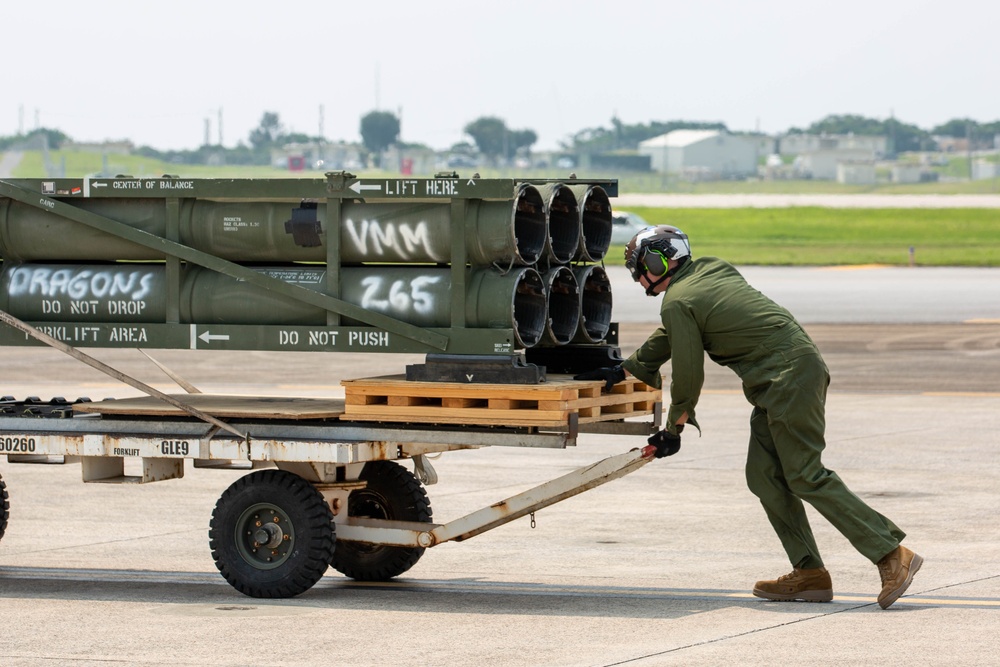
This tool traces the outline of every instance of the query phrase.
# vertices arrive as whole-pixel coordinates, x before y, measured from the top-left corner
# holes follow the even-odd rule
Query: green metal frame
[[[457,174],[442,174],[432,179],[399,178],[359,179],[347,172],[328,172],[325,179],[184,179],[172,176],[154,178],[0,179],[0,195],[63,217],[163,254],[166,258],[167,282],[167,323],[107,324],[73,322],[31,322],[35,327],[68,344],[83,347],[129,347],[211,349],[429,353],[510,355],[517,351],[512,329],[465,328],[466,242],[464,220],[468,200],[511,200],[519,182],[511,179],[460,178]],[[340,235],[330,234],[327,241],[327,294],[317,292],[267,276],[252,269],[177,242],[180,201],[185,198],[242,199],[307,199],[326,206],[329,220],[339,220],[343,200],[382,202],[402,200],[449,201],[452,209],[451,264],[452,290],[451,327],[447,329],[422,328],[340,300]],[[327,311],[327,326],[221,325],[186,324],[179,321],[179,289],[181,261],[196,264]],[[82,198],[114,198],[119,197],[164,199],[167,216],[167,232],[164,238],[82,209],[63,201]],[[36,341],[9,327],[0,327],[0,345],[37,345]],[[579,181],[581,184],[599,184],[612,196],[617,196],[617,181]],[[340,326],[342,315],[375,328]],[[532,184],[556,181],[533,179]]]

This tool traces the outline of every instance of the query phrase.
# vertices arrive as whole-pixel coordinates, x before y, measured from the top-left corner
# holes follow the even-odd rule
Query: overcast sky
[[[276,111],[287,130],[327,136],[330,140],[359,140],[360,117],[376,108],[401,114],[403,140],[442,149],[464,139],[462,127],[482,115],[498,115],[513,129],[533,129],[540,137],[535,149],[551,149],[582,128],[605,126],[614,115],[629,124],[680,119],[724,122],[730,129],[775,132],[805,126],[832,113],[896,119],[928,129],[958,116],[988,122],[1000,119],[1000,3],[990,0],[840,0],[674,1],[664,0],[453,2],[445,0],[363,2],[222,0],[155,2],[24,2],[6,2],[0,18],[0,50],[4,62],[0,104],[0,136],[42,127],[57,128],[80,142],[121,138],[162,149],[196,148],[204,142],[206,118],[211,122],[211,142],[218,142],[221,109],[223,143],[229,147],[246,139],[265,111]]]

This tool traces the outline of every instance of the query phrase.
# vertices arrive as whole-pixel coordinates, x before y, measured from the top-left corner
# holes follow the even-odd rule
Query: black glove
[[[681,438],[679,434],[675,435],[666,430],[662,430],[657,433],[649,437],[647,441],[648,444],[656,447],[655,458],[661,458],[675,454],[678,452],[681,446]],[[683,426],[678,426],[679,432]]]
[[[610,390],[615,384],[623,381],[626,377],[624,369],[619,365],[612,367],[604,367],[578,374],[574,376],[573,380],[601,380],[605,382],[605,390]]]

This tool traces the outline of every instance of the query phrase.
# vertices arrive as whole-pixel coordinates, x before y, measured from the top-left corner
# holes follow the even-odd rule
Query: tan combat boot
[[[827,602],[833,599],[832,583],[831,578],[825,567],[810,569],[804,569],[794,568],[791,573],[781,576],[776,580],[769,580],[759,581],[754,585],[753,594],[758,597],[775,601],[792,601]]]
[[[913,576],[920,568],[923,562],[923,558],[905,547],[899,546],[880,560],[877,565],[883,586],[878,598],[878,603],[882,609],[886,609],[896,601],[907,589],[911,584]]]

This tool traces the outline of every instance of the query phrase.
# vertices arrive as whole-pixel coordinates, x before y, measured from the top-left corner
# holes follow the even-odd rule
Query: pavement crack
[[[876,603],[868,603],[859,605],[850,606],[826,613],[811,616],[741,632],[714,638],[640,656],[602,665],[601,667],[614,667],[633,663],[689,649],[712,644],[777,629],[860,609],[874,605]]]
[[[17,552],[18,551],[9,551],[4,555],[23,555],[56,552],[71,549],[78,549],[82,547],[91,547],[126,542],[134,542],[140,540],[150,539],[194,533],[200,533],[200,530],[192,529],[187,530],[171,532],[100,541],[83,544],[64,545],[47,549],[40,549]]]
[[[923,596],[952,588],[989,581],[997,579],[1000,579],[1000,574],[996,575],[990,575],[974,579],[948,584],[925,590],[919,593],[910,593],[902,597],[915,596]]]

